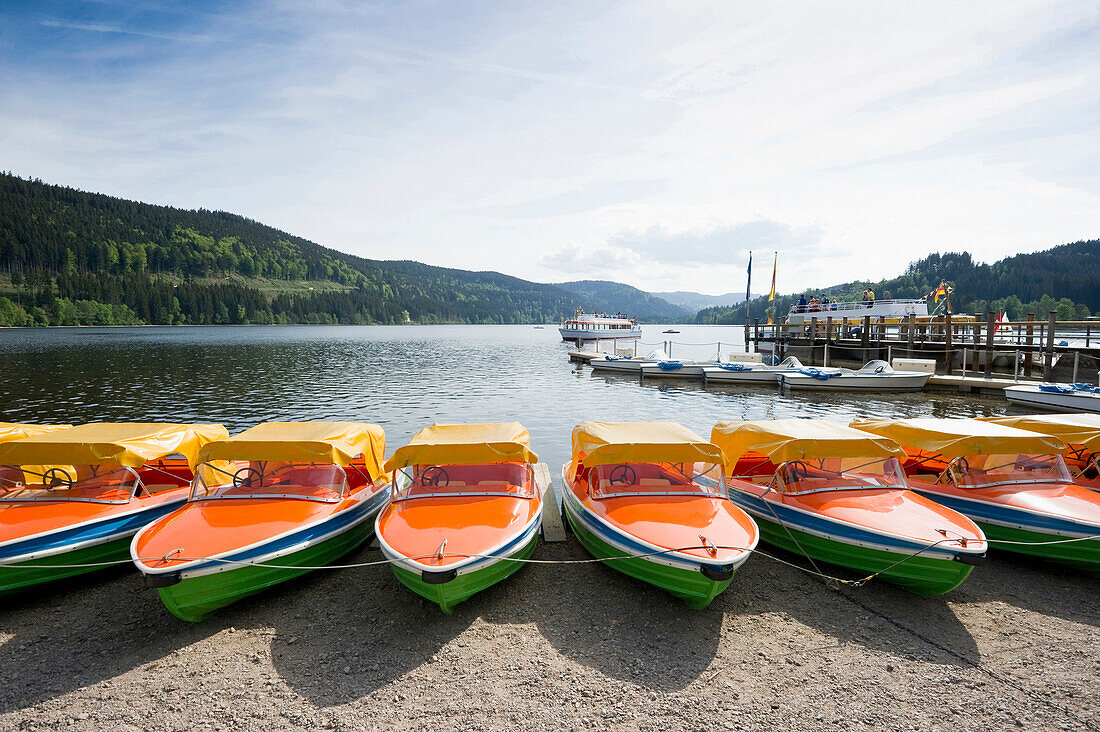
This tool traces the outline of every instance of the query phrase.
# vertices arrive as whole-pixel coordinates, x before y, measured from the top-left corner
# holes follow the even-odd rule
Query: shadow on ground
[[[205,624],[183,623],[166,612],[154,591],[145,589],[140,575],[129,565],[85,574],[59,583],[42,585],[22,594],[6,597],[0,616],[0,633],[13,635],[0,646],[0,712],[26,708],[77,689],[118,676],[151,662],[159,661],[172,652],[213,635],[224,627],[217,618]]]

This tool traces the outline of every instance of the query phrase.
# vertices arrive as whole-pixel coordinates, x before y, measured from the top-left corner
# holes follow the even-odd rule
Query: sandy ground
[[[450,618],[398,585],[386,567],[313,573],[223,611],[200,625],[172,618],[134,571],[108,570],[26,598],[5,598],[0,613],[0,728],[7,729],[535,729],[611,728],[640,730],[806,728],[957,730],[990,729],[1100,729],[1100,580],[1002,554],[975,570],[966,584],[943,599],[920,599],[884,583],[835,592],[796,570],[756,556],[745,565],[727,592],[706,611],[692,611],[665,594],[599,565],[527,566],[511,578],[459,607]],[[539,558],[584,558],[573,537],[566,543],[539,546]],[[378,551],[362,548],[351,560],[376,559]]]

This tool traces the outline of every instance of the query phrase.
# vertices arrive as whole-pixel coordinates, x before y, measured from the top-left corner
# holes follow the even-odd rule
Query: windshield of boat
[[[391,489],[391,499],[395,501],[432,497],[489,496],[524,498],[534,498],[536,489],[532,466],[525,462],[452,465],[446,464],[419,465],[409,466],[395,472]]]
[[[334,464],[276,461],[216,461],[202,464],[198,469],[189,500],[273,498],[306,500],[324,502],[336,502],[342,499],[347,489],[348,477],[344,469]]]
[[[629,496],[673,495],[727,497],[725,480],[721,467],[710,463],[697,462],[693,463],[637,463],[595,466],[587,470],[585,475],[589,485],[589,494],[595,499]]]
[[[144,487],[138,472],[130,467],[95,465],[47,465],[37,466],[25,465],[21,466],[0,466],[0,502],[59,501],[74,501],[104,503],[127,503]]]
[[[822,491],[863,490],[874,488],[891,488],[906,489],[908,486],[899,462],[896,458],[832,458],[795,460],[780,464],[770,486],[782,494],[798,495]]]
[[[1013,454],[989,454],[954,458],[949,464],[947,471],[951,479],[957,486],[965,488],[990,487],[1003,485],[1045,483],[1070,483],[1072,479],[1061,455]]]

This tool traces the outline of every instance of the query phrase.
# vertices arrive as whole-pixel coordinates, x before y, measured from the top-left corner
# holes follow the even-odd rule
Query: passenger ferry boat
[[[642,336],[642,328],[633,319],[622,315],[589,314],[579,310],[575,317],[560,323],[559,330],[563,341],[609,339],[636,339]]]

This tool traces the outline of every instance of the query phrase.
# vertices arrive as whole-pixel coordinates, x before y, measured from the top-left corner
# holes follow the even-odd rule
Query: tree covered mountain
[[[219,211],[179,209],[136,202],[0,174],[0,325],[99,324],[378,323],[547,323],[571,315],[578,308],[608,311],[625,309],[629,304],[492,272],[475,272],[431,266],[412,261],[369,260],[333,250],[237,215]]]
[[[744,324],[747,314],[764,322],[769,305],[774,318],[781,321],[800,295],[823,294],[831,299],[858,300],[866,287],[872,287],[878,299],[924,297],[944,281],[954,289],[951,296],[953,312],[983,315],[989,311],[1006,312],[1011,320],[1024,319],[1029,312],[1043,318],[1052,310],[1057,312],[1060,320],[1084,319],[1100,309],[1100,240],[1088,240],[1057,246],[1044,251],[1016,255],[991,264],[975,263],[969,253],[937,253],[910,264],[901,276],[877,282],[856,281],[823,289],[808,289],[801,293],[779,296],[774,303],[767,303],[766,298],[754,298],[748,311],[744,303],[734,307],[704,309],[697,314],[696,321],[700,323]]]
[[[614,303],[613,308],[598,308],[603,312],[621,312],[646,321],[655,322],[682,322],[691,317],[693,312],[654,295],[625,284],[601,280],[586,280],[573,282],[557,283],[556,286],[578,294],[592,302]]]
[[[720,295],[708,295],[686,291],[672,291],[670,292],[651,292],[650,294],[687,310],[693,314],[706,307],[725,306],[732,306],[744,300],[744,295],[737,293],[728,293]]]

